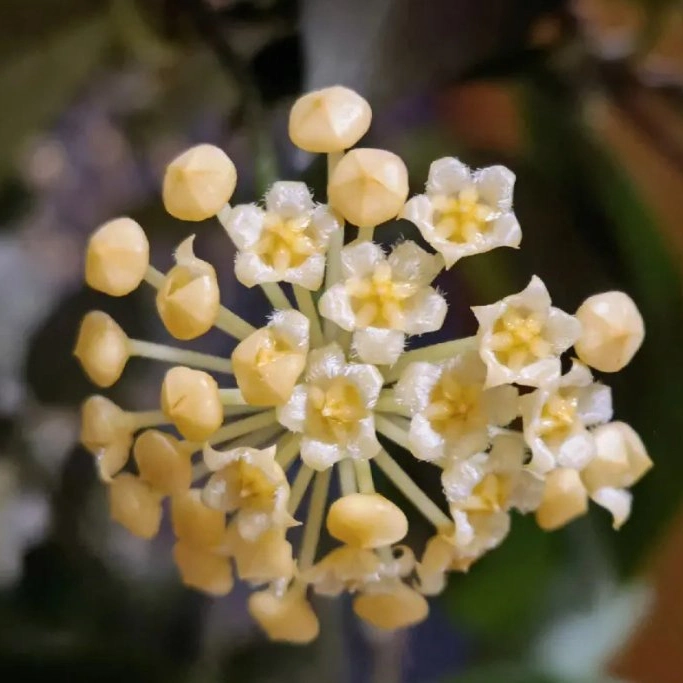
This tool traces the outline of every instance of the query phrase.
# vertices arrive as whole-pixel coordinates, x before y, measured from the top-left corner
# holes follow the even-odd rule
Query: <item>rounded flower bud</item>
[[[119,379],[129,357],[128,337],[119,325],[106,313],[99,311],[91,311],[83,318],[79,331],[74,353],[88,376],[96,385],[103,387],[108,387],[112,385]]]
[[[202,442],[206,440],[221,426],[223,419],[223,409],[216,381],[205,372],[177,365],[166,373],[161,389],[161,407],[165,415],[171,420],[183,437],[191,441]]]
[[[218,315],[220,304],[220,294],[215,270],[209,263],[194,256],[193,246],[194,235],[180,243],[175,255],[176,264],[165,276],[163,284],[159,289],[156,299],[157,310],[167,330],[176,338],[182,340],[193,339],[207,332],[213,325]]]
[[[354,599],[353,604],[354,612],[362,619],[377,628],[391,631],[411,626],[422,621],[428,616],[429,608],[426,599],[416,591],[403,583],[397,582],[391,584],[386,591],[380,592],[381,588],[376,591],[363,593]]]
[[[280,597],[268,591],[255,592],[248,599],[248,610],[252,617],[266,633],[271,640],[300,644],[309,643],[317,637],[319,632],[319,623],[317,617],[306,599],[304,594],[297,591],[293,590]]]
[[[162,496],[146,483],[130,473],[122,473],[113,479],[109,488],[110,515],[112,519],[126,528],[130,533],[141,538],[150,539],[157,535],[159,529],[162,515],[161,501]]]
[[[400,508],[384,497],[378,494],[353,493],[337,499],[330,507],[327,518],[327,529],[333,537],[351,546],[369,549],[387,546],[397,542],[404,538],[408,529],[407,518]]]
[[[164,205],[169,214],[181,220],[194,221],[201,221],[216,215],[232,197],[236,184],[237,176],[235,166],[229,157],[218,147],[207,144],[201,144],[191,148],[178,156],[168,165],[165,173],[162,192]]]
[[[228,530],[228,545],[233,553],[238,574],[241,579],[257,585],[277,581],[288,581],[294,575],[295,567],[291,543],[286,540],[284,528],[270,528],[252,541],[242,538],[236,524],[231,524]]]
[[[179,540],[173,547],[173,557],[184,584],[189,587],[211,595],[218,596],[227,595],[232,590],[234,583],[232,568],[227,558],[199,549]]]
[[[220,547],[225,540],[225,514],[204,505],[201,499],[201,491],[197,489],[192,489],[171,497],[171,518],[174,533],[179,540],[192,546],[207,549]]]
[[[170,434],[154,429],[149,429],[142,432],[135,441],[133,453],[138,469],[140,478],[148,483],[155,489],[164,495],[174,495],[189,489],[192,483],[192,466],[191,459],[192,449],[185,443],[180,441]]]
[[[343,151],[355,145],[368,130],[371,122],[372,113],[368,102],[356,92],[341,86],[334,86],[305,94],[296,101],[291,110],[289,120],[289,135],[294,144],[305,151],[316,153],[330,153]]]
[[[588,509],[588,496],[579,474],[576,470],[565,468],[559,468],[547,473],[545,487],[541,503],[536,511],[536,521],[541,528],[547,531],[555,530],[567,524],[576,518],[585,514]]]
[[[591,493],[605,487],[618,488],[628,488],[637,482],[652,466],[652,461],[648,455],[644,445],[637,433],[628,425],[622,422],[612,422],[598,427],[592,431],[595,445],[595,458],[581,471],[581,478]]]
[[[132,417],[107,398],[97,395],[88,398],[83,404],[81,410],[81,428],[80,439],[85,448],[95,456],[101,478],[107,481],[124,467],[128,459],[135,425]]]
[[[123,296],[135,290],[144,278],[149,262],[149,245],[146,235],[138,223],[131,219],[123,217],[107,222],[91,235],[87,249],[85,267],[85,278],[88,285],[94,289],[112,296]]]
[[[642,344],[645,332],[643,320],[635,304],[629,296],[618,290],[595,295],[586,299],[576,312],[576,317],[581,324],[581,334],[574,347],[579,358],[588,365],[602,372],[617,372],[629,363]]]
[[[350,151],[341,159],[332,172],[328,185],[329,204],[349,222],[359,227],[374,227],[396,217],[402,209],[408,196],[408,174],[404,163],[398,156],[385,150],[364,148],[358,148]]]

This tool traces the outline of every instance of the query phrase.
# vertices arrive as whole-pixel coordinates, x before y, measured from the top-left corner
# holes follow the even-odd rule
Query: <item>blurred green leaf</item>
[[[0,69],[0,98],[4,105],[0,113],[0,148],[3,152],[0,162],[0,180],[16,160],[21,144],[25,144],[28,135],[42,127],[61,111],[69,100],[98,65],[108,40],[109,32],[107,20],[102,17],[95,17],[63,30],[40,44],[32,46],[30,51],[5,62]]]
[[[450,583],[446,593],[446,602],[453,617],[489,641],[498,641],[496,649],[515,648],[516,644],[524,640],[543,606],[547,589],[553,574],[555,559],[553,536],[540,531],[531,517],[516,517],[513,521],[513,529],[503,544],[474,565],[466,575],[455,577]]]

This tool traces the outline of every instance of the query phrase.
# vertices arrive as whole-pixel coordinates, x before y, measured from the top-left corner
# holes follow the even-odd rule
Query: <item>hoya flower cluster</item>
[[[164,274],[151,267],[146,233],[131,218],[119,218],[100,227],[89,240],[85,278],[92,287],[116,297],[127,294],[145,280],[156,292],[156,306],[167,331],[178,340],[193,340],[215,326],[238,341],[230,359],[129,338],[108,314],[94,310],[84,318],[74,352],[93,382],[105,388],[117,381],[131,355],[170,362],[154,410],[129,413],[102,396],[91,396],[83,406],[82,439],[109,490],[111,517],[142,538],[153,538],[168,515],[176,538],[172,554],[184,584],[216,596],[230,592],[235,576],[255,587],[248,610],[271,639],[302,643],[315,639],[320,626],[308,596],[351,593],[357,616],[382,629],[399,629],[423,620],[429,611],[425,597],[442,591],[449,571],[463,571],[506,538],[512,510],[534,515],[542,530],[557,529],[587,511],[589,499],[608,510],[618,528],[630,514],[632,485],[652,466],[641,442],[629,425],[612,421],[611,391],[591,371],[616,372],[630,361],[643,340],[643,324],[635,305],[623,292],[590,296],[573,315],[553,307],[544,283],[535,276],[523,291],[472,310],[479,326],[476,336],[419,348],[418,335],[441,328],[448,304],[432,283],[436,275],[462,258],[503,246],[518,248],[522,235],[512,207],[514,174],[500,166],[473,172],[454,157],[433,161],[423,194],[408,199],[408,173],[401,159],[388,151],[353,147],[369,128],[371,112],[367,102],[349,89],[334,87],[304,95],[291,109],[290,136],[305,151],[328,154],[328,204],[317,203],[303,182],[279,181],[268,190],[263,205],[229,205],[237,181],[234,165],[220,149],[201,144],[170,163],[162,192],[167,210],[178,218],[198,222],[216,215],[236,248],[235,276],[246,287],[261,286],[274,309],[258,329],[221,305],[215,267],[194,254],[192,236],[177,246],[176,265]],[[406,515],[398,505],[374,490],[373,473],[379,469],[434,527],[434,535],[418,553],[402,544],[409,529]],[[441,474],[444,496],[434,502],[384,448],[389,440]],[[387,250],[372,240],[376,229],[399,216],[414,222],[430,249],[403,240]],[[325,555],[317,550],[323,526],[336,545]],[[562,354],[573,354],[570,369],[563,373]],[[292,529],[300,525],[300,543],[292,544]]]

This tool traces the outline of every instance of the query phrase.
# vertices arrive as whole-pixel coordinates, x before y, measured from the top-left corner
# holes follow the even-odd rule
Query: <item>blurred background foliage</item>
[[[681,680],[683,619],[677,580],[683,567],[681,425],[683,421],[683,287],[683,4],[678,0],[482,0],[38,0],[3,0],[0,9],[0,439],[0,678],[4,681],[62,680],[77,681],[298,681],[517,683],[596,683],[613,680],[664,683]],[[349,84],[371,100],[376,114],[367,144],[386,146],[404,156],[418,190],[432,158],[453,154],[472,164],[507,163],[518,175],[516,206],[524,231],[524,249],[514,253],[499,251],[469,259],[440,282],[451,298],[448,326],[465,334],[473,324],[466,308],[520,289],[534,272],[545,280],[559,306],[573,311],[584,297],[602,289],[622,288],[636,299],[646,320],[648,340],[632,365],[613,380],[617,416],[635,425],[657,465],[636,490],[633,519],[617,535],[600,511],[551,536],[518,518],[509,541],[451,584],[425,625],[388,639],[360,629],[346,605],[321,605],[324,636],[305,651],[265,643],[248,622],[241,592],[215,602],[181,588],[173,572],[168,536],[143,545],[109,523],[91,461],[76,443],[78,402],[91,390],[70,355],[78,319],[87,308],[104,307],[133,335],[164,339],[146,292],[108,301],[82,287],[82,251],[89,231],[111,216],[128,213],[144,224],[154,246],[153,261],[162,268],[187,228],[163,214],[158,192],[164,165],[178,151],[201,140],[225,146],[240,171],[237,200],[253,200],[275,177],[301,177],[319,189],[323,182],[322,165],[294,149],[286,138],[287,109],[300,91],[336,83]],[[232,252],[216,225],[199,226],[200,249],[215,255],[231,304],[257,322],[266,304],[230,285]],[[112,396],[130,406],[153,403],[161,370],[133,360]],[[207,335],[202,347],[228,354],[223,337]],[[407,224],[397,223],[386,239],[410,232]]]

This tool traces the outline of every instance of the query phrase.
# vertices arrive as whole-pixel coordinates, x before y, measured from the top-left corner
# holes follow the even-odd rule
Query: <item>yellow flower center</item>
[[[560,391],[549,398],[545,403],[541,412],[538,432],[546,441],[553,440],[563,440],[571,431],[577,420],[578,397],[575,391]]]
[[[480,200],[478,192],[473,186],[460,191],[457,195],[438,195],[432,199],[432,204],[435,211],[435,218],[434,223],[437,234],[442,238],[454,243],[461,244],[469,243],[475,240],[477,236],[487,230],[492,220],[498,216],[498,212]]]
[[[544,358],[551,354],[552,348],[550,344],[543,336],[544,326],[535,314],[518,309],[510,308],[494,323],[491,346],[496,354],[498,361],[514,370],[518,370],[538,359]]]
[[[344,444],[357,428],[358,421],[366,417],[368,412],[364,405],[360,394],[356,386],[345,378],[333,378],[326,389],[314,385],[309,387],[308,391],[306,431],[312,436],[324,442]]]
[[[255,362],[257,367],[261,367],[266,366],[271,363],[288,354],[292,353],[292,349],[278,335],[274,334],[272,330],[268,330],[268,333],[261,338],[256,353]]]
[[[510,483],[507,477],[489,472],[474,488],[470,497],[461,504],[462,509],[469,511],[494,512],[501,510],[504,506],[510,492]]]
[[[239,495],[242,500],[242,505],[252,507],[258,507],[268,509],[272,507],[276,487],[268,479],[260,468],[240,460],[236,465],[237,470],[236,474],[239,484]]]
[[[391,266],[386,262],[382,262],[375,269],[371,276],[363,278],[350,278],[346,283],[346,290],[351,298],[351,305],[356,317],[356,323],[359,328],[374,327],[400,329],[404,326],[404,308],[405,301],[416,293],[416,287],[413,283],[393,280]]]
[[[309,216],[305,215],[289,219],[284,219],[276,213],[268,212],[265,217],[262,235],[254,249],[255,253],[259,255],[265,264],[273,268],[280,274],[290,268],[294,268],[299,266],[318,250],[312,237],[307,233],[311,220]]]
[[[463,384],[451,373],[445,372],[432,391],[429,404],[424,413],[434,429],[446,438],[456,438],[465,432],[485,426],[486,422],[486,417],[482,408],[481,396],[483,389],[480,384]]]

